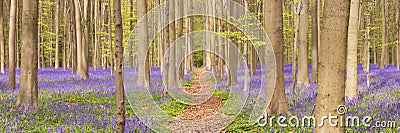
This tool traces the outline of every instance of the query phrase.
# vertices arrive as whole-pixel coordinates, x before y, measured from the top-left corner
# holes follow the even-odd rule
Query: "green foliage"
[[[224,100],[224,101],[228,99],[230,94],[227,92],[222,90],[216,89],[212,89],[213,93],[213,96],[217,96],[223,100]]]
[[[166,101],[161,104],[160,103],[160,108],[164,111],[169,115],[175,116],[180,114],[183,113],[187,105],[184,104],[171,98],[168,98]]]

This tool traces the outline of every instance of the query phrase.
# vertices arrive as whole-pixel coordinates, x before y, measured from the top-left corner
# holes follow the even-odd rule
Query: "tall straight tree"
[[[397,51],[396,55],[397,53],[397,64],[396,66],[397,70],[400,70],[400,41],[399,43],[400,39],[400,25],[399,16],[400,18],[399,14],[400,2],[395,0],[395,7],[396,23],[397,27],[396,25],[396,33],[395,33],[397,37],[397,41],[396,42],[397,48],[396,53]]]
[[[54,22],[55,24],[55,43],[56,47],[55,56],[55,69],[58,69],[59,67],[59,63],[60,65],[59,60],[59,10],[60,0],[56,0],[55,3],[56,1],[56,9],[54,17],[55,15],[55,20],[54,18],[55,22]]]
[[[9,72],[8,78],[9,80],[8,82],[9,88],[14,90],[15,88],[15,67],[15,42],[16,20],[16,16],[17,0],[11,0],[10,12],[9,27],[9,48],[8,56]]]
[[[358,72],[358,58],[357,54],[358,40],[358,35],[359,25],[358,27],[359,21],[359,15],[360,1],[358,0],[351,0],[350,15],[348,31],[348,38],[347,42],[348,46],[347,53],[347,61],[346,66],[347,64],[346,88],[346,92],[345,92],[347,97],[353,99],[353,98],[357,98],[358,78],[357,76]]]
[[[379,65],[381,69],[385,68],[386,64],[387,66],[386,61],[387,45],[387,37],[386,35],[387,31],[387,27],[386,20],[387,22],[385,15],[386,17],[386,0],[381,0],[380,5],[382,17],[382,34],[381,32],[382,36],[382,51],[381,49],[382,53],[380,59],[380,65]]]
[[[63,8],[64,24],[63,29],[64,27],[63,34],[63,68],[65,71],[67,67],[67,63],[66,59],[67,60],[66,56],[67,56],[67,29],[69,27],[68,20],[67,12],[68,10],[67,6],[68,2],[69,1],[65,0],[64,3]]]
[[[111,73],[113,76],[114,72],[114,67],[113,52],[112,37],[112,17],[111,4],[111,0],[108,0],[108,32],[109,36],[108,36],[110,51],[110,55],[109,53],[110,62],[109,60],[110,64]]]
[[[319,24],[318,21],[319,20],[318,17],[318,0],[312,0],[312,6],[311,10],[312,20],[312,40],[311,38],[312,46],[312,81],[317,81],[317,77],[318,59],[318,45],[319,41],[318,40],[319,36],[318,25]]]
[[[123,31],[122,24],[121,5],[120,0],[114,0],[114,4],[115,26],[115,37],[114,41],[115,41],[116,50],[115,55],[117,63],[116,68],[116,132],[118,133],[122,133],[124,132],[125,122],[125,117],[124,96],[123,75]]]
[[[319,55],[320,57],[318,70],[319,74],[316,105],[316,118],[323,118],[328,114],[335,116],[343,117],[343,114],[339,114],[337,110],[336,110],[339,105],[344,105],[345,101],[345,95],[344,91],[345,79],[346,48],[348,27],[349,20],[350,4],[350,0],[326,0],[324,5],[323,12],[321,31],[321,45],[320,49],[323,54]],[[330,126],[328,119],[322,122],[318,119],[315,119],[317,120],[315,123],[323,123],[324,126],[319,126],[315,128],[314,132],[339,133],[344,133],[344,126]],[[338,120],[337,123],[343,122]]]
[[[175,63],[176,59],[175,58],[176,54],[175,53],[176,49],[171,48],[171,43],[172,45],[176,38],[175,29],[175,22],[171,22],[169,25],[169,41],[168,43],[170,47],[169,52],[169,62],[168,81],[168,87],[175,87],[177,86],[176,79],[176,68]],[[174,0],[171,0],[169,3],[169,20],[175,20],[175,5]]]
[[[39,0],[23,0],[22,13],[22,32],[22,45],[21,60],[22,58],[20,75],[21,79],[21,83],[18,94],[18,99],[15,105],[21,107],[27,110],[29,106],[37,109],[38,105],[38,81],[37,50],[36,52],[38,40],[37,36],[38,30],[38,8]]]
[[[88,72],[88,50],[90,42],[90,28],[91,18],[90,20],[91,2],[93,0],[84,0],[84,37],[82,41],[81,47],[81,63],[82,75],[81,75],[83,79],[87,79],[89,77]]]
[[[284,76],[283,65],[283,39],[283,33],[282,25],[283,27],[282,19],[283,21],[282,12],[282,0],[266,0],[264,6],[264,11],[265,15],[264,20],[265,24],[264,24],[268,35],[270,36],[270,40],[274,50],[276,61],[277,77],[275,89],[271,103],[269,108],[270,112],[267,113],[272,113],[276,114],[281,113],[290,113],[288,105],[286,101],[285,94]]]
[[[80,5],[79,0],[74,0],[75,18],[75,27],[76,43],[77,61],[77,73],[82,77],[80,78],[84,78],[83,76],[82,59],[82,39],[81,20],[81,16]]]
[[[4,27],[3,29],[4,24],[3,19],[4,21],[3,13],[4,15],[3,10],[3,2],[0,2],[0,73],[3,74],[5,73],[5,48],[4,44],[5,46],[4,39]]]
[[[142,57],[137,58],[139,59],[139,68],[138,85],[147,86],[149,85],[149,82],[150,78],[148,73],[150,72],[149,69],[148,59],[147,55],[148,43],[148,31],[147,26],[148,28],[147,21],[148,21],[146,16],[145,15],[147,11],[147,0],[138,0],[137,3],[137,12],[138,18],[142,19],[140,23],[138,23],[138,39],[139,44],[138,49],[138,55]],[[145,62],[147,63],[142,63]]]
[[[309,84],[308,77],[308,18],[309,14],[308,9],[308,0],[301,0],[299,4],[300,4],[299,28],[298,38],[299,42],[298,55],[298,78],[297,83],[303,85],[307,85]]]

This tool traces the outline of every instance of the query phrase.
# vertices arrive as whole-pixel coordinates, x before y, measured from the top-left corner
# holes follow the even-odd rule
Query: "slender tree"
[[[276,61],[277,74],[277,78],[276,82],[275,89],[271,103],[269,108],[270,112],[268,113],[275,113],[273,114],[284,113],[290,113],[288,105],[286,101],[285,94],[284,76],[283,65],[283,33],[282,24],[283,26],[282,19],[283,21],[282,14],[282,1],[280,0],[266,0],[264,6],[265,18],[264,16],[265,28],[266,30],[268,35],[270,36],[270,40],[274,50]]]
[[[55,0],[56,4],[56,9],[54,17],[55,15],[55,20],[54,18],[55,22],[54,21],[55,25],[55,44],[56,42],[55,46],[56,44],[55,59],[55,69],[58,69],[60,64],[59,61],[59,12],[60,0]]]
[[[9,72],[8,78],[9,80],[8,82],[9,88],[14,90],[15,88],[15,50],[15,42],[16,20],[16,16],[17,0],[11,0],[10,12],[9,27],[9,48],[8,56]]]
[[[67,66],[67,57],[66,59],[67,53],[67,35],[68,37],[67,32],[68,34],[67,29],[69,27],[68,20],[67,16],[68,8],[67,4],[68,0],[65,0],[64,2],[63,13],[64,11],[63,16],[64,16],[63,37],[63,69],[66,70]]]
[[[4,39],[4,30],[3,25],[4,27],[3,9],[3,2],[0,2],[0,73],[3,74],[5,73],[5,48],[4,44],[5,46]]]
[[[81,13],[79,0],[74,0],[74,4],[75,18],[75,26],[76,44],[77,68],[77,73],[82,77],[80,78],[84,78],[83,76],[82,59],[82,39],[81,17]]]
[[[387,33],[386,14],[386,2],[385,0],[381,0],[380,5],[381,3],[381,5],[380,9],[381,7],[382,19],[382,45],[381,49],[382,53],[380,59],[380,65],[379,65],[381,69],[385,68],[386,64],[387,66],[386,61],[387,45],[387,38],[386,33]]]
[[[184,72],[182,71],[185,69],[182,69],[183,65],[183,63],[182,63],[178,60],[177,59],[179,59],[179,57],[183,56],[183,54],[182,47],[175,47],[176,49],[176,60],[177,64],[176,67],[177,65],[179,69],[178,70],[178,74],[180,79],[184,78],[183,77]],[[178,38],[182,36],[183,34],[183,19],[178,19],[176,24],[177,26],[177,36]],[[184,12],[183,4],[183,0],[179,0],[177,4],[178,8],[177,15],[179,16],[183,16],[183,10]]]
[[[176,49],[172,48],[171,47],[176,38],[175,29],[175,22],[171,22],[169,25],[169,40],[168,44],[170,45],[169,54],[169,61],[168,81],[168,87],[175,87],[177,86],[176,79],[176,68],[175,64],[176,60],[175,58],[176,54]],[[169,20],[175,20],[175,6],[174,1],[170,1],[169,4]]]
[[[111,0],[108,0],[108,35],[110,51],[109,57],[110,59],[109,63],[110,63],[111,74],[113,75],[114,73],[114,68],[115,70],[114,66],[113,51],[112,35],[112,17],[111,4]]]
[[[318,0],[312,0],[311,17],[312,15],[312,40],[311,38],[312,46],[312,81],[317,81],[317,77],[318,59],[318,45],[319,41],[318,40],[319,36],[318,25],[319,24],[318,21],[319,20],[318,17]]]
[[[139,71],[138,82],[137,84],[144,86],[148,86],[149,84],[150,77],[149,76],[147,73],[149,73],[148,59],[147,55],[148,43],[148,31],[147,26],[148,28],[147,21],[148,21],[146,16],[145,15],[147,11],[147,0],[138,0],[137,3],[137,10],[138,18],[142,19],[140,23],[138,23],[138,39],[139,44],[138,49],[139,49],[138,54],[140,56],[139,59]],[[147,63],[142,63],[145,62]]]
[[[365,64],[364,62],[365,66],[365,71],[367,74],[367,85],[369,88],[370,84],[370,45],[371,41],[370,36],[370,29],[369,27],[371,26],[371,22],[370,22],[371,20],[370,7],[368,7],[366,8],[367,14],[365,15],[366,17],[366,27],[365,38],[367,43],[364,49],[365,53]]]
[[[359,20],[359,15],[360,1],[358,0],[351,0],[350,15],[348,33],[348,38],[347,42],[348,46],[347,53],[347,63],[346,90],[346,96],[349,98],[357,98],[358,78],[357,73],[358,75],[358,58],[357,54],[358,40],[358,32],[359,28],[358,24]]]
[[[22,47],[21,58],[22,58],[20,75],[21,79],[21,83],[18,94],[18,99],[15,105],[21,107],[27,110],[29,106],[37,109],[38,105],[38,79],[37,54],[36,52],[38,40],[37,36],[38,26],[38,8],[39,0],[23,0],[22,19],[22,30],[25,32],[22,32]]]
[[[307,85],[309,84],[308,77],[308,31],[308,18],[309,14],[308,9],[308,0],[301,0],[300,3],[301,5],[299,11],[300,11],[299,22],[299,29],[298,38],[299,42],[298,57],[298,78],[297,82],[298,84]]]
[[[396,33],[395,33],[397,37],[396,43],[397,47],[396,53],[397,55],[397,64],[396,66],[397,70],[400,70],[400,41],[399,43],[400,39],[400,27],[399,14],[399,10],[400,2],[395,0],[395,5],[396,23],[394,24],[398,25],[396,27]]]
[[[122,24],[121,5],[120,0],[114,0],[114,4],[115,26],[115,43],[116,49],[115,56],[117,61],[116,70],[116,132],[118,133],[122,133],[124,132],[125,122],[125,116],[124,97],[123,74],[123,31]]]
[[[84,39],[82,40],[81,59],[82,71],[82,75],[83,79],[87,79],[89,77],[88,72],[88,63],[89,55],[88,50],[90,42],[90,37],[91,39],[90,32],[90,27],[91,19],[90,15],[91,7],[91,1],[93,0],[84,0],[84,35]]]
[[[316,118],[321,118],[322,118],[328,114],[335,116],[343,117],[343,114],[339,114],[337,109],[339,105],[344,105],[345,101],[344,82],[345,73],[346,53],[347,34],[348,30],[350,9],[350,0],[326,0],[325,4],[322,22],[321,33],[321,53],[319,63],[320,67],[318,67],[319,76],[317,93],[316,108]],[[344,133],[344,126],[330,126],[329,122],[328,120],[320,121],[320,119],[316,119],[316,123],[323,123],[323,126],[319,126],[315,128],[314,132],[327,132]],[[339,123],[344,122],[339,120],[337,122]]]

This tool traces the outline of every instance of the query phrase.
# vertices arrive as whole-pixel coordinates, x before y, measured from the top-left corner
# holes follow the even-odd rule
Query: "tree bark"
[[[16,76],[15,67],[15,42],[16,20],[16,16],[17,0],[11,0],[10,10],[9,35],[9,55],[8,53],[9,61],[8,59],[9,67],[9,71],[8,80],[9,78],[8,84],[10,89],[15,90],[15,80]]]
[[[110,62],[109,60],[110,65],[111,75],[115,74],[114,73],[114,68],[115,70],[114,66],[113,51],[112,36],[112,17],[111,4],[111,0],[108,0],[108,29],[109,37],[108,35],[109,40],[110,54],[109,53]]]
[[[316,105],[316,117],[314,118],[322,118],[328,114],[332,114],[332,116],[344,117],[344,115],[338,113],[337,108],[340,105],[345,105],[344,79],[345,75],[346,51],[347,36],[349,20],[350,2],[349,0],[326,0],[325,4],[322,22],[321,33],[321,53],[320,58],[318,70],[319,74]],[[328,119],[322,122],[319,120],[321,119],[316,119],[315,123],[322,123],[325,125],[321,127],[319,126],[314,129],[314,132],[327,132],[344,133],[345,131],[343,126],[330,126]],[[345,122],[343,121],[337,120],[338,123]]]
[[[77,73],[82,77],[80,78],[84,78],[84,73],[82,63],[83,65],[82,58],[83,60],[82,50],[83,52],[82,39],[81,21],[81,13],[79,0],[74,0],[75,16],[75,27],[76,43],[77,61]]]
[[[68,0],[65,0],[64,4],[63,7],[64,5],[63,11],[64,9],[63,13],[64,11],[63,17],[64,15],[64,23],[63,38],[63,69],[66,70],[67,66],[67,60],[66,62],[67,58],[66,59],[67,52],[66,54],[67,50],[67,26],[69,26],[68,21],[68,17],[67,12],[68,10],[67,5]]]
[[[85,19],[84,26],[84,38],[82,41],[82,49],[81,53],[82,57],[81,61],[82,65],[82,76],[85,81],[88,77],[89,79],[88,70],[88,60],[89,62],[88,50],[90,42],[90,37],[91,39],[90,32],[90,26],[91,20],[90,16],[91,6],[91,0],[84,0],[84,21]]]
[[[308,31],[308,18],[309,14],[308,9],[308,0],[301,0],[300,3],[301,5],[299,11],[300,9],[299,32],[298,36],[299,42],[299,51],[298,55],[299,59],[298,64],[299,62],[298,69],[298,79],[297,83],[301,85],[307,85],[309,84],[308,75]]]
[[[148,28],[147,17],[145,17],[145,15],[147,11],[147,0],[141,0],[137,1],[137,10],[138,18],[142,18],[142,22],[138,24],[138,37],[139,47],[138,45],[139,51],[138,49],[139,60],[138,65],[139,63],[139,74],[137,84],[143,86],[149,86],[150,78],[148,73],[150,72],[149,69],[149,65],[148,54],[147,54],[149,42],[148,41]]]
[[[37,36],[38,22],[38,8],[39,0],[23,0],[22,21],[22,30],[25,32],[22,32],[22,53],[21,72],[20,71],[21,79],[21,83],[18,94],[18,99],[15,106],[19,106],[27,110],[29,107],[37,109],[38,105],[38,79],[37,54],[36,52],[38,40]]]
[[[169,62],[168,81],[168,87],[177,87],[176,76],[176,65],[175,67],[176,59],[175,60],[176,53],[176,49],[172,48],[171,47],[176,38],[175,31],[175,22],[171,22],[169,25],[169,42],[168,44],[170,45],[169,54]],[[174,1],[171,1],[169,5],[169,20],[175,20],[175,6]]]
[[[347,53],[347,64],[346,62],[347,67],[346,86],[345,93],[347,98],[352,99],[357,98],[358,94],[357,87],[358,89],[358,59],[357,50],[358,44],[359,16],[360,1],[358,0],[351,0],[350,15],[348,33],[348,38],[347,42],[348,46]]]
[[[55,59],[55,69],[58,69],[59,67],[59,63],[60,65],[59,60],[59,6],[60,2],[59,0],[55,0],[56,4],[55,19],[55,42],[56,40],[55,44],[56,42],[55,46],[56,44]]]
[[[318,65],[318,40],[319,36],[318,25],[318,9],[317,11],[318,4],[318,0],[312,0],[312,7],[311,11],[312,17],[312,80],[313,82],[317,81],[318,71],[317,73]]]
[[[367,74],[367,87],[371,86],[370,85],[370,42],[371,44],[370,35],[370,28],[367,27],[370,27],[371,23],[370,22],[372,17],[369,15],[368,15],[364,16],[366,17],[366,25],[367,29],[366,27],[365,37],[367,44],[364,49],[366,58],[365,63],[365,71]],[[368,6],[366,9],[366,10],[368,14],[370,14],[371,11],[370,10]]]
[[[380,68],[383,69],[384,69],[387,64],[386,63],[387,44],[386,29],[387,31],[386,27],[387,29],[386,20],[386,2],[385,0],[381,0],[381,5],[382,21],[382,46],[381,48],[382,52],[380,60]]]
[[[397,62],[396,66],[397,70],[400,70],[400,41],[399,43],[400,39],[400,28],[399,13],[399,9],[400,3],[399,1],[395,1],[396,18],[396,23],[394,24],[398,25],[396,27],[396,34],[395,32],[397,39],[396,44],[397,48],[396,52],[397,56]]]
[[[0,72],[1,74],[5,74],[6,73],[5,70],[5,51],[4,34],[4,30],[3,25],[4,27],[3,7],[3,3],[5,2],[0,2]]]
[[[180,59],[178,58],[185,55],[181,54],[183,53],[182,49],[184,48],[180,47],[177,47],[176,45],[175,49],[176,48],[176,60],[177,64],[176,66],[178,66],[178,73],[179,79],[182,79],[183,77],[184,71],[183,67],[183,63],[182,63],[178,60],[177,59]],[[177,38],[181,37],[183,34],[183,19],[178,19],[176,25],[177,23]],[[177,4],[178,8],[177,15],[179,16],[183,16],[184,7],[183,6],[183,0],[179,0]]]
[[[267,0],[265,4],[264,5],[264,10],[265,15],[264,19],[266,32],[270,36],[270,40],[274,50],[276,60],[276,64],[277,76],[274,94],[269,107],[269,111],[268,113],[276,114],[283,113],[290,113],[288,105],[286,101],[285,90],[284,80],[283,61],[283,37],[282,20],[283,22],[282,13],[282,1],[280,0]]]
[[[292,32],[293,43],[292,54],[292,81],[293,86],[292,84],[293,89],[295,89],[294,85],[298,83],[294,83],[295,81],[297,82],[297,74],[298,62],[297,55],[298,43],[299,23],[299,17],[297,17],[296,25],[295,23],[294,25],[295,19],[294,21],[295,17],[294,17],[296,8],[295,5],[295,0],[292,1],[293,8],[292,15],[293,16],[292,19],[293,23],[292,28],[294,31],[295,32]],[[296,11],[296,15],[299,16],[300,11],[298,11],[297,13]],[[298,7],[300,7],[300,3],[299,2]]]
[[[122,22],[121,9],[121,5],[120,0],[114,0],[114,4],[115,26],[115,41],[116,51],[115,56],[117,61],[116,72],[116,132],[118,133],[122,133],[124,132],[125,122],[125,118],[124,95],[123,74],[123,33]]]

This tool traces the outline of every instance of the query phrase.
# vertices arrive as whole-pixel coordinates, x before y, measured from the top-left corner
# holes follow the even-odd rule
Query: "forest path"
[[[224,129],[227,123],[226,122],[232,119],[233,115],[227,115],[222,112],[223,101],[217,96],[213,96],[211,90],[215,85],[209,76],[204,68],[195,68],[194,73],[194,77],[192,86],[188,87],[184,87],[184,91],[192,95],[191,101],[196,105],[191,105],[186,107],[184,112],[174,117],[174,121],[167,124],[167,126],[170,130],[172,132],[218,132]]]

